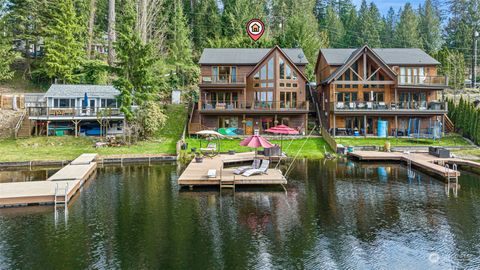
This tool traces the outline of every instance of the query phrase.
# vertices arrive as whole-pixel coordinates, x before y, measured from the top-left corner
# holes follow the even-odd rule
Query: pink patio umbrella
[[[289,127],[285,125],[280,125],[273,127],[266,130],[265,131],[270,133],[279,134],[281,135],[281,146],[283,149],[283,135],[298,135],[299,133],[299,131],[295,129]]]
[[[251,148],[255,148],[255,158],[257,154],[257,148],[261,147],[266,148],[270,148],[274,146],[274,145],[269,142],[268,140],[257,134],[253,135],[244,139],[240,144],[242,146],[246,146]]]

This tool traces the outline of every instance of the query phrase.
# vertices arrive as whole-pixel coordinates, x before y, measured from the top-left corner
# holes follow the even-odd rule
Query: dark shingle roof
[[[207,48],[204,49],[199,61],[200,64],[208,65],[211,64],[227,64],[250,65],[256,65],[272,48]],[[286,48],[282,51],[297,65],[304,65],[308,64],[308,60],[307,60],[303,51],[301,48]]]
[[[112,86],[108,85],[73,85],[53,84],[48,90],[45,95],[46,98],[50,97],[67,98],[71,98],[84,97],[86,92],[88,97],[97,98],[112,98],[120,94],[118,90]]]
[[[391,65],[410,65],[408,64],[416,65],[420,64],[433,65],[441,64],[440,63],[422,50],[417,48],[375,48],[371,50],[373,50],[386,64]],[[352,53],[356,51],[356,49],[332,49],[321,49],[321,52],[324,56],[326,60],[329,65],[342,65],[345,63]]]

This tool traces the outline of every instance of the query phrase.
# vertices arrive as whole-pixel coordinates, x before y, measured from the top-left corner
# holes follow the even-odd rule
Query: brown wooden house
[[[444,132],[447,109],[447,105],[443,98],[442,91],[447,88],[448,82],[446,77],[437,75],[437,67],[440,63],[420,49],[373,49],[366,46],[356,49],[320,49],[315,70],[316,75],[318,96],[323,126],[334,136],[344,135],[351,136],[375,136],[385,134],[389,136],[432,136]]]
[[[298,129],[302,132],[306,131],[308,108],[307,96],[305,88],[307,80],[304,74],[305,67],[308,63],[301,49],[283,49],[277,46],[271,49],[247,48],[230,48],[204,49],[199,62],[201,70],[201,76],[199,85],[200,95],[189,124],[189,133],[193,134],[198,131],[205,129],[236,128],[239,134],[253,134],[255,129],[261,133],[265,130],[278,124],[284,124]]]

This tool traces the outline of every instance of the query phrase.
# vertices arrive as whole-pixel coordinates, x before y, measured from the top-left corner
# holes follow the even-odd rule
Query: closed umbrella
[[[295,129],[289,127],[285,125],[279,125],[264,131],[275,134],[280,134],[281,136],[281,146],[283,149],[283,135],[298,135],[299,133],[299,131]]]
[[[270,148],[274,146],[274,145],[269,142],[268,140],[257,134],[256,134],[254,135],[253,135],[244,139],[240,144],[242,146],[250,147],[251,148],[255,148],[255,158],[257,155],[257,148],[261,147],[266,148]]]

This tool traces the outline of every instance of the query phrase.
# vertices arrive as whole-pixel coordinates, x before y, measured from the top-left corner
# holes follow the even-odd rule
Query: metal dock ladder
[[[450,189],[452,189],[454,196],[457,197],[458,195],[458,187],[459,189],[458,180],[458,175],[457,164],[454,163],[452,166],[452,169],[450,169],[448,164],[445,164],[445,171],[447,178],[446,192],[448,197],[450,194]]]
[[[57,182],[55,189],[54,196],[54,203],[55,207],[58,205],[62,205],[62,204],[66,206],[68,203],[68,190],[69,186],[67,182],[62,189]]]
[[[55,226],[56,228],[59,220],[59,210],[57,210],[57,206],[64,206],[64,221],[65,225],[67,225],[68,219],[68,200],[69,202],[68,194],[69,186],[67,182],[63,187],[60,187],[58,183],[56,183],[54,195],[54,214]]]

